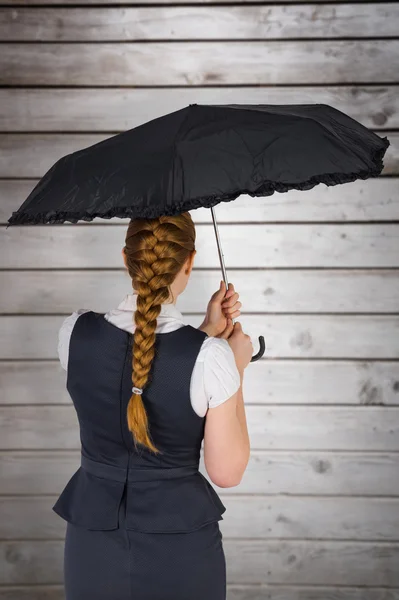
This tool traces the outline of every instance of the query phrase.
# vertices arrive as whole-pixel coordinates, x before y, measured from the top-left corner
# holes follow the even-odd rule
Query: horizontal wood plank
[[[398,220],[397,180],[385,177],[376,180],[313,190],[304,195],[298,192],[261,199],[246,198],[219,208],[226,258],[235,268],[229,278],[241,287],[245,312],[242,319],[255,342],[258,332],[266,335],[268,359],[254,365],[245,390],[252,449],[249,467],[239,488],[218,490],[228,509],[221,526],[227,562],[228,599],[238,600],[399,600],[398,496],[397,474],[399,463],[399,361],[378,362],[399,357],[399,320],[391,315],[358,316],[362,313],[397,313],[399,237],[396,226],[380,224],[385,220]],[[32,181],[0,181],[0,222],[4,223],[35,182],[60,155],[107,137],[103,131],[117,132],[159,115],[159,89],[139,90],[140,86],[182,86],[186,89],[165,89],[164,111],[181,108],[176,101],[199,102],[198,91],[211,103],[240,102],[235,85],[293,86],[268,90],[268,102],[293,102],[323,102],[336,106],[372,128],[398,128],[397,94],[394,85],[375,87],[378,82],[397,84],[398,39],[382,40],[396,35],[397,7],[392,3],[285,6],[224,6],[214,6],[207,0],[200,6],[139,7],[100,0],[63,1],[64,8],[24,8],[20,5],[0,8],[0,37],[4,42],[0,59],[0,103],[6,107],[0,120],[0,149],[0,177],[32,177]],[[108,221],[91,239],[95,247],[87,258],[90,241],[83,242],[73,225],[65,240],[55,227],[26,233],[25,257],[18,258],[23,236],[9,229],[0,243],[1,294],[0,341],[0,404],[0,465],[3,495],[0,499],[0,600],[62,600],[64,522],[51,511],[52,504],[79,463],[77,418],[65,387],[65,373],[56,360],[57,331],[63,315],[97,297],[105,304],[104,285],[123,295],[126,283],[119,254],[123,238]],[[203,300],[189,289],[180,307],[194,325],[219,276],[208,211],[201,209],[194,216],[199,232],[199,262],[193,276],[193,287],[203,289]],[[385,158],[384,175],[399,176],[399,134],[389,131],[391,145]],[[105,251],[95,258],[101,232],[120,244],[110,263]],[[246,242],[246,253],[237,253],[237,235],[226,231],[234,221]],[[57,106],[57,97],[65,90],[11,88],[15,86],[71,86]],[[299,225],[246,226],[239,222],[303,222]],[[312,222],[359,221],[361,225],[308,225]],[[265,103],[265,90],[253,87],[253,103]],[[93,86],[134,86],[138,89],[89,89]],[[116,269],[102,272],[60,272],[70,269]],[[266,313],[358,313],[329,315],[270,314]],[[379,39],[340,41],[339,37],[375,38]],[[38,0],[36,5],[51,6],[56,0]],[[245,103],[249,98],[245,87],[239,90]],[[324,87],[295,88],[316,82]],[[9,289],[20,299],[13,305]],[[242,515],[254,514],[250,524]],[[278,270],[243,271],[257,268]]]
[[[399,467],[399,453],[302,451],[262,451],[252,450],[247,469],[239,486],[232,488],[220,488],[213,483],[219,494],[265,494],[365,496],[399,496],[399,479],[397,475]],[[40,451],[8,450],[0,453],[0,468],[2,475],[2,493],[11,495],[22,494],[59,494],[80,464],[80,452],[76,450]],[[209,480],[201,453],[200,470]]]
[[[384,224],[344,225],[283,224],[275,225],[251,224],[221,225],[219,229],[227,268],[260,268],[299,267],[382,268],[399,266],[399,224],[388,223]],[[39,267],[43,269],[118,268],[124,267],[120,252],[125,242],[126,228],[117,225],[79,226],[16,226],[7,228],[0,239],[0,269],[27,269]],[[219,268],[219,260],[213,227],[205,224],[196,226],[196,249],[195,266],[202,268]]]
[[[233,583],[250,583],[261,582],[292,584],[324,584],[335,585],[338,578],[342,585],[374,586],[378,585],[397,586],[399,581],[399,572],[396,567],[399,556],[399,545],[395,543],[313,542],[288,541],[284,542],[272,542],[256,540],[240,541],[226,540],[224,544],[227,563],[227,580]]]
[[[298,190],[291,190],[285,193],[264,197],[256,198],[243,194],[230,203],[221,202],[215,207],[218,223],[261,222],[339,222],[356,221],[360,222],[381,221],[399,221],[399,178],[378,177],[367,181],[359,180],[339,186],[318,185],[304,193]],[[6,224],[12,213],[22,204],[36,184],[38,180],[0,180],[0,224]],[[195,224],[211,223],[211,211],[206,208],[200,208],[190,211]],[[96,218],[91,222],[79,222],[75,225],[113,225],[117,223],[127,227],[130,219],[104,219]],[[68,221],[64,224],[74,226]]]
[[[375,588],[361,588],[342,586],[337,587],[331,586],[326,587],[320,586],[313,587],[309,586],[262,585],[243,585],[227,584],[227,600],[320,600],[320,594],[324,600],[399,600],[399,589]],[[19,586],[0,586],[0,600],[64,600],[65,596],[61,585],[51,585]]]
[[[228,276],[240,296],[241,308],[244,312],[311,313],[394,313],[399,311],[399,270],[302,270],[229,270]],[[0,314],[69,314],[80,308],[89,308],[104,313],[118,305],[127,294],[132,292],[131,281],[125,270],[103,271],[99,270],[43,271],[15,271],[10,270],[0,272]],[[212,271],[194,270],[188,286],[178,301],[180,311],[188,313],[203,313],[213,293],[219,288],[221,275],[219,269]]]
[[[41,177],[54,163],[58,159],[65,155],[90,146],[112,136],[105,134],[44,134],[0,134],[0,177],[9,178],[30,178]],[[399,175],[399,133],[386,131],[380,137],[388,137],[390,144],[384,157],[384,167],[381,175]],[[260,201],[259,198],[251,201]],[[275,193],[279,197],[281,194]]]
[[[373,588],[335,587],[284,586],[278,585],[233,585],[227,584],[227,600],[320,600],[320,593],[324,600],[399,600],[399,589]],[[64,593],[61,585],[38,586],[0,586],[0,600],[64,600]]]
[[[220,494],[220,496],[227,509],[220,527],[224,538],[243,539],[247,538],[260,539],[264,538],[293,539],[326,539],[366,541],[399,541],[399,521],[397,517],[399,509],[399,498],[359,498],[303,496],[239,496]],[[58,496],[0,496],[0,537],[4,540],[63,539],[65,532],[65,521],[51,510]]]
[[[365,407],[359,408],[345,407],[261,406],[247,405],[246,410],[252,449],[287,450],[350,450],[399,451],[399,409],[395,407]],[[80,449],[80,443],[77,417],[73,406],[16,406],[2,406],[0,417],[0,448],[4,450],[31,449],[39,450],[56,449]]]
[[[78,0],[63,0],[62,4],[66,6],[73,5],[85,6],[89,7],[92,5],[98,6],[105,5],[109,6],[116,5],[118,6],[127,4],[132,5],[139,4],[137,5],[154,4],[154,0]],[[60,5],[60,0],[35,0],[35,6],[43,6]],[[195,0],[194,4],[223,4],[225,3],[230,4],[231,0],[205,0]],[[264,3],[264,0],[239,0],[238,4],[254,4],[260,2]],[[1,5],[4,6],[15,6],[15,0],[2,0]],[[18,5],[32,5],[32,0],[18,0]],[[186,0],[174,0],[174,4],[186,4]],[[170,4],[170,0],[159,0],[158,4]],[[297,0],[285,0],[287,4],[299,2]],[[364,2],[364,0],[352,0],[353,3]],[[270,4],[269,0],[267,0],[266,4]]]
[[[232,583],[267,583],[335,585],[337,576],[342,585],[371,586],[399,586],[399,572],[396,567],[399,556],[399,547],[396,543],[380,542],[299,541],[232,540],[226,539],[223,543],[227,561],[227,582]],[[0,545],[0,558],[4,566],[0,575],[0,582],[4,584],[38,583],[60,583],[63,577],[62,569],[63,541],[2,541]]]
[[[374,588],[334,586],[325,587],[321,586],[314,587],[304,586],[299,587],[282,585],[240,585],[228,584],[227,588],[228,600],[319,600],[322,598],[324,600],[399,600],[399,589],[386,588],[382,589]],[[3,599],[0,591],[0,600],[16,600],[14,597]],[[43,600],[59,600],[59,597],[47,599],[45,596]],[[20,600],[27,600],[23,596]],[[28,600],[37,600],[35,597]]]
[[[63,42],[72,41],[97,42],[114,41],[205,40],[281,39],[363,37],[387,37],[397,35],[396,22],[399,18],[398,6],[393,3],[375,4],[340,4],[333,6],[326,4],[283,7],[276,5],[256,6],[245,6],[161,7],[97,8],[92,10],[85,8],[10,8],[0,8],[0,40],[5,41],[23,42],[32,41],[52,41]]]
[[[14,586],[0,585],[0,600],[65,600],[64,587],[60,584],[56,585],[37,585],[33,586],[29,585],[23,586]],[[378,597],[376,600],[380,600]]]
[[[161,96],[158,89],[127,89],[109,88],[85,89],[11,88],[0,89],[0,131],[7,132],[55,131],[118,132],[138,126],[145,122],[193,103],[204,104],[229,104],[233,103],[254,104],[285,104],[315,103],[331,105],[357,120],[367,127],[393,129],[399,127],[399,98],[396,86],[354,86],[348,85],[315,87],[311,86],[292,87],[288,85],[283,88],[241,87],[207,87],[163,88]]]
[[[278,361],[264,360],[251,364],[244,379],[244,396],[246,403],[257,404],[380,405],[394,406],[399,404],[399,362],[301,361],[290,360]],[[6,361],[0,363],[0,404],[71,404],[71,399],[65,387],[66,375],[58,361]]]
[[[244,313],[240,318],[244,331],[251,335],[255,349],[259,335],[264,335],[266,342],[265,358],[295,358],[380,359],[399,359],[399,317],[389,316],[352,316],[336,315],[332,316],[302,315],[248,315]],[[45,316],[0,316],[0,359],[14,360],[25,359],[31,360],[56,359],[58,331],[65,317]],[[203,320],[203,316],[184,314],[186,323],[198,327]]]
[[[348,41],[269,41],[175,42],[99,43],[94,46],[89,43],[39,43],[33,44],[13,43],[3,44],[0,56],[0,85],[69,86],[109,86],[236,85],[312,84],[316,81],[321,84],[352,83],[395,83],[397,79],[396,63],[399,56],[399,40],[392,39],[384,40],[375,39]]]

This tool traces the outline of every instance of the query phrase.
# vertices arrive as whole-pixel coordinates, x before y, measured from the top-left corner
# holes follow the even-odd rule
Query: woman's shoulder
[[[59,331],[61,334],[61,332],[65,333],[69,331],[71,331],[79,316],[84,313],[88,312],[92,309],[81,308],[71,313],[71,314],[64,318],[60,327]]]
[[[62,367],[66,370],[67,368],[69,345],[71,335],[75,324],[79,316],[84,313],[90,311],[90,309],[80,308],[64,318],[59,329],[58,334],[58,354]]]
[[[223,338],[213,337],[207,337],[204,341],[198,356],[198,361],[203,362],[205,371],[212,372],[216,375],[221,376],[227,374],[235,379],[239,379],[239,376],[234,354],[227,340]]]
[[[204,387],[210,408],[215,407],[228,399],[239,389],[241,381],[234,354],[227,340],[223,338],[209,337],[204,340],[198,357],[198,361],[203,363],[202,371]]]

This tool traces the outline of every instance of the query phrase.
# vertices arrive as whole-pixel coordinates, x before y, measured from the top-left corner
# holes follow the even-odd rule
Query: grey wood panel
[[[2,566],[0,573],[0,584],[39,584],[44,583],[51,584],[62,583],[63,579],[63,542],[53,541],[6,541],[0,542],[0,563]]]
[[[399,496],[399,479],[397,475],[399,464],[399,454],[380,453],[364,451],[356,452],[329,452],[321,451],[313,452],[309,450],[296,452],[267,450],[263,451],[251,450],[251,455],[247,469],[238,488],[219,488],[215,486],[219,493],[283,494],[322,495],[363,496]],[[21,472],[27,472],[29,465],[23,465],[23,459],[15,453],[8,478],[13,486],[24,485],[27,490],[32,490],[30,474],[27,482],[18,484],[12,476],[19,466]],[[30,461],[39,473],[43,472],[42,479],[46,480],[45,466],[35,466],[38,460],[33,457]],[[205,475],[207,473],[201,458],[201,468]],[[49,465],[50,470],[57,458],[53,458]],[[34,480],[33,488],[37,485]],[[48,481],[47,486],[52,485]]]
[[[320,267],[363,268],[399,267],[399,224],[388,223],[359,225],[345,224],[289,224],[267,225],[259,224],[245,225],[239,224],[223,225],[219,228],[227,267],[232,268]],[[123,264],[121,252],[125,242],[126,227],[107,225],[65,227],[59,226],[38,225],[34,227],[13,226],[6,229],[0,240],[0,268],[12,269],[47,268],[57,269],[64,268],[120,268]],[[212,225],[205,224],[196,226],[196,249],[195,266],[203,268],[219,268],[219,259]]]
[[[375,588],[334,587],[332,586],[324,587],[271,585],[241,585],[227,584],[227,600],[320,600],[320,594],[324,600],[399,600],[399,589]],[[40,586],[0,586],[0,600],[65,600],[62,586],[52,585]]]
[[[322,598],[324,600],[399,600],[399,590],[395,589],[361,588],[339,586],[317,587],[302,586],[300,587],[280,585],[255,585],[249,586],[231,584],[227,586],[227,600],[319,600]],[[12,597],[4,600],[17,600]],[[59,600],[57,597],[48,600]],[[26,600],[24,597],[19,600]],[[31,600],[37,600],[35,597]]]
[[[347,450],[360,451],[365,449],[379,451],[399,451],[399,409],[395,407],[370,407],[354,408],[350,407],[278,406],[261,406],[247,405],[246,410],[248,426],[252,449],[287,450]],[[73,406],[17,406],[2,406],[0,417],[0,448],[4,450],[31,449],[41,450],[54,449],[80,449],[80,443],[77,417]]]
[[[89,0],[79,0],[79,6],[104,5],[123,5],[127,4],[132,5],[139,4],[137,5],[153,4],[154,0]],[[35,0],[35,5],[40,6],[60,5],[60,0]],[[221,0],[223,1],[215,0],[195,0],[194,4],[218,4],[231,3],[231,0]],[[260,2],[264,2],[264,0],[241,0],[236,4],[254,4]],[[15,6],[15,0],[2,0],[1,6]],[[63,0],[61,4],[67,6],[72,5],[76,6],[77,2],[76,0]],[[18,5],[28,5],[32,4],[32,0],[18,0]],[[178,0],[173,2],[173,4],[185,4],[187,0]],[[170,0],[161,0],[156,4],[170,4]],[[286,0],[287,4],[299,2],[297,0]],[[364,0],[352,0],[353,3],[364,2]],[[268,0],[265,4],[271,4]]]
[[[255,41],[209,42],[97,43],[94,49],[91,43],[39,43],[35,44],[7,43],[3,45],[0,57],[0,85],[62,85],[86,87],[100,85],[111,86],[186,85],[301,84],[313,84],[316,80],[321,84],[352,83],[394,83],[398,80],[396,64],[399,57],[399,40],[391,39],[386,40],[375,39],[350,41],[330,40],[327,45],[324,41]]]
[[[298,190],[291,190],[285,193],[256,198],[243,194],[231,202],[221,202],[215,207],[218,223],[261,222],[305,222],[390,221],[399,220],[399,178],[378,177],[367,181],[359,180],[338,186],[319,185],[304,193]],[[38,180],[0,180],[0,223],[6,224],[13,211],[16,211],[32,190]],[[212,222],[210,209],[200,208],[190,211],[195,224]],[[84,226],[92,224],[115,225],[113,224],[128,225],[130,219],[102,219],[96,218],[91,222],[85,222]],[[73,225],[69,221],[64,225]]]
[[[294,441],[303,440],[304,451],[254,451],[240,489],[220,490],[230,511],[222,524],[227,557],[228,600],[399,600],[398,544],[370,543],[372,539],[397,540],[397,498],[353,497],[349,495],[398,495],[398,452],[363,452],[397,436],[397,409],[392,409],[389,431],[385,409],[378,406],[374,422],[364,420],[369,409],[315,408],[314,404],[352,404],[397,404],[399,389],[399,362],[378,362],[378,358],[399,358],[397,319],[374,317],[343,317],[303,318],[280,315],[272,322],[263,316],[247,321],[254,334],[267,325],[271,342],[268,354],[315,360],[262,361],[254,366],[247,393],[251,397],[249,411],[264,410],[268,417],[256,417],[254,440],[267,436],[281,448],[280,428],[285,426]],[[195,88],[199,81],[204,85],[293,84],[292,88],[253,89],[253,103],[316,102],[332,104],[373,128],[397,128],[397,94],[393,86],[346,86],[341,84],[387,81],[397,84],[398,40],[390,40],[384,49],[382,37],[396,34],[396,4],[362,4],[267,6],[134,8],[130,7],[94,8],[91,0],[79,2],[94,9],[65,8],[73,0],[65,0],[56,10],[20,8],[0,10],[0,38],[2,14],[6,16],[8,39],[99,40],[99,64],[93,65],[93,45],[10,44],[5,51],[17,49],[16,56],[3,58],[10,70],[2,82],[32,85],[87,85],[84,74],[91,70],[98,85],[184,85],[186,89],[162,89],[163,109],[178,110],[178,101],[219,103],[248,102],[248,88]],[[62,600],[62,542],[51,548],[51,537],[61,537],[65,523],[54,515],[47,521],[49,505],[76,467],[78,451],[16,451],[0,452],[3,493],[28,493],[28,497],[0,497],[4,536],[19,540],[5,547],[0,600]],[[323,310],[327,312],[397,312],[397,271],[330,271],[353,251],[353,238],[329,260],[326,247],[336,245],[336,238],[323,239],[320,263],[316,265],[299,252],[302,263],[293,267],[322,267],[323,271],[261,271],[267,279],[250,278],[254,273],[235,272],[245,288],[246,312],[290,312]],[[4,118],[0,118],[0,131],[97,132],[127,129],[159,113],[159,89],[0,89]],[[221,221],[246,221],[248,203],[252,201],[251,221],[378,221],[398,219],[397,180],[383,178],[334,188],[317,188],[301,196],[295,193],[220,206]],[[28,411],[73,409],[64,387],[64,373],[57,362],[31,362],[0,362],[3,400],[30,404]],[[16,273],[0,273],[6,309],[12,302],[5,294],[11,284],[20,299],[19,312],[31,312],[41,293],[51,313],[55,304],[60,312],[69,312],[66,295],[61,301],[45,277],[53,275],[53,287],[68,273]],[[0,165],[5,177],[40,177],[52,162],[58,150],[53,137],[43,142],[25,136],[17,150],[0,142],[8,155]],[[366,223],[355,243],[355,254],[364,252],[366,263],[348,263],[348,267],[382,267],[368,260],[381,253],[393,258],[399,242],[377,242]],[[312,450],[320,425],[330,410],[351,410],[360,430],[333,415],[334,439],[345,451]],[[22,330],[9,353],[19,359],[26,334],[28,359],[40,336],[40,328]],[[11,193],[28,182],[0,182],[0,205],[6,192],[2,208],[8,218],[19,199]],[[45,317],[44,340],[37,350],[54,359],[57,328]],[[399,136],[393,132],[394,140],[385,161],[384,175],[399,174]],[[217,263],[209,273],[195,271],[195,286],[209,286],[218,279]],[[269,406],[283,403],[311,404],[310,433],[296,417],[308,407]],[[103,44],[111,40],[153,40],[155,36],[172,40],[171,44]],[[326,38],[316,42],[269,42],[270,38],[317,36]],[[185,312],[198,312],[203,308],[189,289]],[[355,36],[381,39],[326,43],[327,37]],[[211,38],[233,37],[243,42],[194,43],[194,38]],[[377,362],[319,360],[346,356],[347,350],[354,358],[375,357]],[[303,541],[271,542],[270,538],[319,538],[309,543]],[[351,453],[346,440],[351,430],[359,450]],[[298,496],[289,494],[344,494],[344,498]],[[255,516],[250,527],[244,518],[244,503]],[[63,288],[75,304],[72,284],[65,279]],[[90,292],[101,297],[100,283],[90,281]],[[173,42],[184,32],[192,40],[179,46]],[[197,210],[198,222],[209,222],[209,212]],[[273,249],[280,250],[286,240],[275,237]],[[39,403],[58,401],[61,407],[39,407]],[[30,542],[23,537],[50,537],[47,541]],[[324,237],[332,225],[322,232],[314,227],[312,235]],[[341,539],[346,536],[352,541],[320,541],[320,537]],[[28,56],[31,48],[38,49],[39,61]],[[106,273],[115,284],[122,272]],[[179,52],[182,47],[194,50],[183,59]],[[39,23],[44,14],[48,29],[40,31]],[[268,38],[267,43],[248,42],[248,38]],[[67,134],[60,140],[64,148],[71,147]],[[81,270],[74,280],[78,287],[85,274]],[[31,497],[48,489],[52,497]],[[55,229],[50,252],[57,253]],[[293,87],[316,82],[324,87]],[[309,235],[315,254],[321,250]],[[38,0],[37,4],[54,4],[55,0]],[[84,27],[76,20],[85,11]],[[338,235],[354,234],[354,230],[344,229]],[[37,435],[35,423],[26,434]],[[243,493],[267,494],[246,498]],[[11,336],[8,320],[5,341]],[[325,81],[339,84],[327,89]],[[397,261],[381,265],[398,267]],[[78,292],[85,303],[84,288]]]
[[[84,131],[115,132],[128,129],[193,103],[202,104],[227,104],[234,103],[255,104],[314,103],[329,104],[346,113],[366,126],[391,129],[399,127],[399,98],[396,86],[330,86],[316,87],[310,86],[292,87],[288,85],[283,88],[240,87],[164,88],[161,97],[158,89],[122,89],[108,88],[87,89],[71,88],[59,89],[37,88],[10,88],[0,89],[0,131],[7,132]]]
[[[231,488],[221,488],[214,486],[220,494],[268,494],[366,496],[399,496],[399,479],[397,475],[399,467],[399,453],[356,452],[296,451],[262,451],[252,450],[248,466],[239,487]],[[40,451],[8,450],[0,453],[0,470],[2,474],[2,494],[59,494],[80,464],[80,452],[76,450]],[[201,453],[200,470],[206,477],[207,474]]]
[[[345,405],[384,405],[393,406],[399,404],[399,362],[301,361],[290,360],[278,361],[263,360],[249,365],[244,381],[244,393],[245,401],[252,404],[296,404]],[[0,363],[0,404],[71,404],[71,399],[65,387],[66,375],[58,361],[6,361]]]
[[[227,509],[220,527],[224,538],[243,539],[247,538],[260,539],[328,539],[366,541],[399,541],[399,498],[366,498],[297,496],[266,496],[226,495],[222,493],[220,496]],[[58,496],[0,496],[0,536],[2,540],[63,539],[65,532],[65,521],[51,510]]]
[[[220,527],[224,537],[239,539],[247,538],[306,539],[337,539],[399,541],[399,522],[398,517],[399,499],[377,499],[328,497],[260,496],[225,496],[220,494],[227,510]],[[23,506],[17,514],[17,519],[24,510]]]
[[[349,359],[353,358],[365,360],[376,359],[399,359],[399,317],[392,316],[296,315],[251,315],[243,314],[240,318],[243,328],[253,339],[254,348],[257,348],[258,335],[264,335],[266,342],[265,358],[326,358]],[[57,344],[58,332],[65,317],[46,316],[0,316],[0,359],[14,360],[23,359],[57,359]],[[198,327],[203,320],[202,316],[184,315],[186,323]]]
[[[0,600],[65,600],[65,596],[63,586],[59,584],[60,585],[47,585],[43,586],[41,585],[29,586],[31,585],[23,586],[6,586],[0,585]],[[388,600],[397,600],[391,598]],[[380,600],[377,596],[376,600]]]
[[[291,6],[287,9],[283,6],[215,6],[193,7],[98,8],[94,10],[83,8],[0,8],[0,40],[5,41],[120,41],[220,39],[228,40],[309,38],[374,37],[382,38],[397,35],[398,5],[389,2],[378,4],[340,4],[333,6],[327,4]]]
[[[0,177],[9,178],[33,178],[40,177],[54,164],[56,160],[70,153],[90,146],[111,137],[109,134],[51,134],[47,133],[39,134],[0,134]],[[399,175],[399,132],[384,131],[380,137],[388,137],[390,144],[384,157],[383,175]]]
[[[227,564],[227,582],[232,583],[266,583],[336,585],[337,577],[342,585],[371,586],[399,586],[399,572],[396,567],[399,556],[399,546],[393,543],[383,542],[302,541],[231,540],[227,539],[223,541]],[[4,566],[0,574],[0,582],[4,584],[51,583],[60,583],[63,577],[62,569],[63,541],[0,541],[0,559]]]
[[[228,274],[229,281],[233,283],[242,303],[242,312],[271,312],[354,313],[393,313],[399,311],[399,270],[305,270],[239,270],[229,269]],[[91,270],[59,271],[0,271],[0,314],[69,314],[80,308],[89,308],[104,313],[118,305],[127,294],[132,292],[131,280],[126,270],[112,271]],[[194,270],[187,288],[178,300],[179,310],[189,313],[204,313],[212,294],[219,288],[221,277],[220,269],[212,271]]]
[[[386,543],[322,542],[303,542],[299,541],[273,542],[255,540],[241,541],[226,540],[224,543],[227,562],[227,578],[229,582],[244,583],[265,582],[291,584],[322,584],[336,585],[337,579],[342,585],[373,586],[383,585],[395,587],[399,583],[399,572],[397,568],[399,556],[399,545]]]

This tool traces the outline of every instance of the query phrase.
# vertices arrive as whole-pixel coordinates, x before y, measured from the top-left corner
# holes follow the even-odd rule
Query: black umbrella
[[[243,194],[254,196],[267,196],[292,189],[307,190],[320,183],[330,186],[378,176],[383,168],[383,157],[389,144],[388,138],[382,138],[342,112],[325,104],[279,105],[191,105],[155,119],[82,150],[70,154],[57,161],[39,182],[19,209],[12,213],[7,226],[19,224],[39,224],[90,221],[96,218],[153,218],[163,215],[171,215],[201,207],[211,207],[224,281],[229,286],[213,207],[218,203],[231,201]],[[258,360],[264,353],[266,344],[260,336],[260,350],[251,360]]]

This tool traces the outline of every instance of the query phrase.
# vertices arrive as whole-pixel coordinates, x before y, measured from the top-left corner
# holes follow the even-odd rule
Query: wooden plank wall
[[[218,490],[228,509],[221,526],[228,563],[228,600],[399,600],[399,215],[399,5],[395,2],[282,2],[211,0],[160,0],[156,6],[145,0],[136,6],[133,0],[3,0],[0,7],[0,220],[3,224],[57,157],[190,103],[329,103],[391,140],[381,178],[328,188],[322,185],[308,192],[293,192],[262,199],[245,197],[217,208],[230,277],[243,297],[243,327],[254,336],[264,333],[268,349],[264,359],[248,368],[244,391],[253,450],[248,469],[239,488]],[[80,306],[106,312],[130,290],[120,258],[126,221],[97,222],[90,224],[2,229],[0,256],[0,471],[0,600],[60,600],[62,596],[62,561],[64,522],[50,510],[53,502],[80,462],[77,420],[65,387],[65,375],[56,359],[57,331],[64,317]],[[193,278],[179,306],[195,325],[220,277],[209,210],[193,211],[198,233],[198,258]]]

